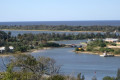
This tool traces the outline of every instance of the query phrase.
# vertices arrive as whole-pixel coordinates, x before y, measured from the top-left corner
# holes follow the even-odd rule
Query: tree
[[[81,80],[81,74],[80,72],[77,76],[77,80]]]
[[[12,64],[14,64],[14,67],[18,67],[24,72],[25,71],[26,72],[35,74],[35,77],[34,78],[38,80],[39,79],[45,74],[47,75],[51,75],[50,76],[58,74],[60,69],[60,66],[58,66],[55,64],[55,60],[50,58],[40,57],[36,59],[36,58],[30,55],[18,55],[20,56],[16,56],[14,60],[13,59]]]
[[[82,79],[80,80],[85,80],[84,74],[83,76],[82,74]]]
[[[47,79],[50,80],[65,80],[65,77],[61,75],[56,75],[52,76],[49,78]]]
[[[120,80],[120,67],[117,72],[117,79]]]
[[[107,76],[102,79],[104,80],[115,80],[113,77]]]
[[[5,47],[5,52],[8,53],[10,51],[9,46],[7,43]]]
[[[8,65],[7,69],[2,80],[14,80],[13,67],[13,65],[9,64],[11,65]]]

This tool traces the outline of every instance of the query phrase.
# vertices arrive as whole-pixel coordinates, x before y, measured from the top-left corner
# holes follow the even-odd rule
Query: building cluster
[[[0,53],[4,53],[6,49],[6,47],[0,47]],[[10,53],[11,52],[15,49],[14,48],[13,46],[9,46]]]

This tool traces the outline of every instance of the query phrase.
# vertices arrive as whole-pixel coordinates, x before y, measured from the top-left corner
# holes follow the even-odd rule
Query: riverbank
[[[9,31],[47,31],[60,32],[104,32],[102,31],[76,31],[64,30],[65,31],[59,30],[28,30],[16,29],[2,29],[0,30]]]
[[[34,49],[29,50],[26,52],[19,52],[13,53],[9,53],[5,54],[7,53],[1,54],[0,53],[0,57],[6,57],[13,56],[21,54],[27,54],[35,52],[39,52],[41,50],[47,50],[52,48],[50,47],[46,47],[42,48]]]
[[[72,52],[79,53],[90,54],[99,55],[103,55],[103,53],[98,52],[94,52],[82,51],[74,51]],[[113,54],[115,55],[113,56],[120,56],[120,54],[118,55]]]

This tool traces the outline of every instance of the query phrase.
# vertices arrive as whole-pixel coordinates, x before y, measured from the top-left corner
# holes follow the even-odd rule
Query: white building
[[[1,52],[5,51],[5,47],[0,47],[0,52],[3,53]]]
[[[107,38],[105,39],[104,40],[104,41],[109,42],[118,42],[120,40],[116,38]]]
[[[12,50],[15,48],[13,46],[9,46],[9,49]]]
[[[3,53],[5,51],[5,47],[0,47],[0,53]],[[9,46],[9,49],[12,50],[15,48],[13,46]]]

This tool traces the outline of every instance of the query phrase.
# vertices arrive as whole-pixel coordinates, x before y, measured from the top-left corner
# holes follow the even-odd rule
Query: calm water
[[[120,68],[120,57],[100,57],[99,55],[85,54],[82,53],[78,54],[74,52],[72,52],[73,48],[52,48],[54,49],[42,50],[41,50],[37,52],[29,53],[32,55],[36,57],[36,58],[42,56],[49,57],[55,59],[57,64],[60,65],[61,65],[61,71],[59,71],[63,74],[68,75],[72,75],[76,76],[77,74],[81,72],[83,75],[84,73],[84,75],[86,79],[84,80],[91,80],[91,79],[95,74],[96,71],[96,75],[98,80],[103,80],[101,79],[105,76],[116,76],[117,72],[117,69]],[[3,71],[5,69],[3,64],[2,63],[2,59],[0,56],[0,70]],[[8,63],[10,58],[6,57],[2,58],[4,59],[5,63]]]
[[[95,33],[95,34],[99,32],[66,32],[54,31],[24,31],[12,30],[1,30],[4,31],[7,33],[10,31],[12,34],[12,36],[17,36],[19,34],[32,33],[33,34],[46,33],[57,33],[64,34],[62,33],[70,34],[74,34],[85,33],[89,33],[87,34],[91,33]],[[99,33],[103,33],[105,32],[101,32]]]
[[[96,71],[96,75],[98,80],[103,80],[101,79],[105,76],[116,76],[117,72],[117,69],[120,68],[120,57],[101,57],[98,55],[84,54],[82,53],[78,54],[74,52],[71,51],[75,49],[73,48],[52,48],[54,49],[42,50],[41,50],[37,52],[29,53],[32,55],[36,57],[45,56],[45,57],[49,57],[55,59],[57,64],[59,65],[63,65],[61,67],[61,73],[67,75],[75,75],[75,77],[78,73],[82,72],[80,73],[84,74],[84,75],[86,79],[84,80],[91,80],[91,79],[95,74]],[[86,42],[86,40],[72,40],[68,41],[57,41],[57,43],[75,44],[78,43],[82,42]],[[4,69],[4,65],[2,63],[2,58],[0,58],[0,70],[3,71]],[[8,57],[5,57],[3,58],[6,64],[7,63],[10,61]]]
[[[101,79],[105,76],[116,76],[117,70],[119,67],[120,69],[120,57],[112,57],[104,58],[106,57],[101,57],[98,55],[84,54],[80,53],[82,54],[77,54],[74,52],[72,52],[73,48],[53,48],[55,49],[43,50],[38,52],[30,53],[34,56],[37,57],[41,56],[50,57],[56,60],[57,64],[62,65],[61,69],[61,73],[64,74],[69,75],[71,74],[76,76],[77,74],[81,72],[81,73],[85,75],[86,79],[84,80],[91,80],[91,78],[95,75],[94,72],[96,72],[96,77],[97,75],[98,80],[103,80]]]
[[[0,22],[0,25],[69,25],[78,26],[76,25],[86,26],[99,25],[107,25],[116,26],[120,26],[120,20],[113,20],[109,21],[105,20],[106,21],[102,20],[104,21],[33,21],[19,22]]]
[[[4,31],[7,33],[10,31],[12,34],[12,36],[17,36],[19,34],[25,34],[30,33],[34,34],[45,33],[54,33],[65,34],[63,33],[68,34],[76,34],[74,35],[81,33],[88,33],[88,34],[92,33],[96,34],[99,33],[104,34],[106,32],[67,32],[53,31],[24,31],[20,30],[22,31],[16,30],[1,30]],[[120,32],[117,32],[115,33],[120,35]],[[115,32],[110,32],[113,33]]]

